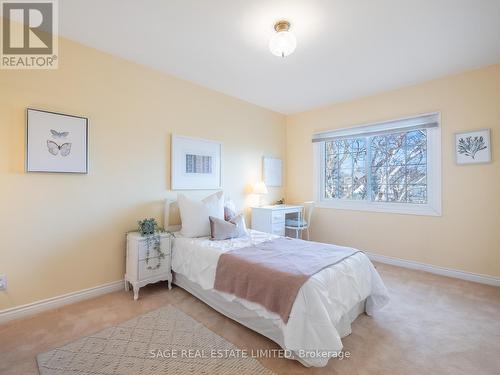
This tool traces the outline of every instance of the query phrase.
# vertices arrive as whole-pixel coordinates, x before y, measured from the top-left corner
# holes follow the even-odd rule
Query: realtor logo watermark
[[[2,23],[2,28],[0,64],[0,69],[58,69],[58,0],[0,0]]]

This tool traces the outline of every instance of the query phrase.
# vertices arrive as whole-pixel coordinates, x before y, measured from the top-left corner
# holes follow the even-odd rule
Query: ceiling
[[[494,0],[196,0],[60,0],[60,34],[79,42],[272,110],[288,114],[400,87],[490,64],[500,62],[500,0]],[[297,48],[294,54],[283,59],[272,55],[267,48],[274,22],[282,18],[288,19],[297,38]]]

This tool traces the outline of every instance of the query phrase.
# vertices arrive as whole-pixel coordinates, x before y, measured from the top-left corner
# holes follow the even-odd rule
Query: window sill
[[[398,203],[379,203],[375,202],[330,200],[324,200],[322,201],[316,201],[316,207],[320,208],[339,209],[346,210],[363,211],[385,213],[391,213],[412,215],[433,216],[441,216],[441,209],[437,207],[434,207],[429,204],[422,205]]]

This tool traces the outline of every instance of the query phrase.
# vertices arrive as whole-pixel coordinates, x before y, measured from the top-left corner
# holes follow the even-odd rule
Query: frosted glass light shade
[[[297,43],[295,36],[289,31],[280,31],[272,36],[269,42],[269,48],[271,52],[275,55],[280,57],[284,57],[289,55],[295,51]]]

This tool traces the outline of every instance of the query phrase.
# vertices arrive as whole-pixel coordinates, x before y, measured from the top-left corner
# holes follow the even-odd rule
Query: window
[[[435,215],[440,215],[441,206],[440,197],[440,134],[438,113],[418,117],[316,134],[313,138],[317,153],[316,173],[318,202],[320,206],[362,210]]]

